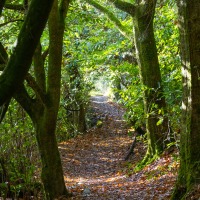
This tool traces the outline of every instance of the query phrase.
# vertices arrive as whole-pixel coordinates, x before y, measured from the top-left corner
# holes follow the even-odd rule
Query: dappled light
[[[105,113],[108,115],[105,121],[103,121],[103,126],[91,128],[85,135],[81,135],[66,142],[60,143],[59,147],[62,159],[66,186],[74,195],[71,199],[141,199],[145,200],[150,199],[168,199],[172,190],[176,177],[178,162],[176,153],[175,152],[174,157],[167,154],[160,159],[149,165],[139,172],[134,172],[134,166],[141,160],[144,155],[146,148],[144,144],[138,141],[134,150],[134,155],[127,161],[123,161],[126,153],[132,142],[132,138],[127,133],[130,128],[122,118],[123,108],[119,109],[117,105],[108,101],[107,97],[102,96],[91,97],[91,104],[99,114]],[[116,110],[120,110],[117,113]]]
[[[3,0],[0,4],[0,24],[1,28],[0,55],[0,114],[0,200],[18,199],[55,200],[75,199],[88,200],[169,200],[171,194],[173,200],[180,199],[183,195],[187,196],[186,192],[195,199],[200,199],[199,193],[194,195],[190,188],[199,189],[198,181],[200,177],[199,169],[200,151],[200,111],[200,72],[199,45],[200,19],[198,15],[200,11],[200,2],[182,0],[176,1],[136,0],[83,0],[56,0],[47,6],[47,0],[41,0],[40,13],[36,12],[39,0],[9,1]],[[198,182],[195,186],[190,184]]]

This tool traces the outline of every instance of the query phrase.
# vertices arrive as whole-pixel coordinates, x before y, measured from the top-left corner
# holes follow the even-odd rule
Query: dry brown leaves
[[[101,128],[93,128],[86,133],[70,140],[59,145],[62,159],[66,185],[69,191],[73,193],[73,197],[69,199],[93,199],[104,200],[108,199],[115,200],[166,200],[170,197],[176,178],[178,163],[174,157],[170,155],[166,155],[145,168],[141,171],[136,173],[132,172],[134,165],[141,160],[145,152],[145,147],[142,142],[138,142],[135,148],[135,153],[134,157],[130,158],[129,162],[125,162],[124,159],[127,151],[131,144],[132,140],[127,133],[127,126],[122,119],[123,110],[119,109],[115,104],[109,103],[100,98],[93,101],[92,106],[97,108],[99,112],[107,113],[108,117]]]

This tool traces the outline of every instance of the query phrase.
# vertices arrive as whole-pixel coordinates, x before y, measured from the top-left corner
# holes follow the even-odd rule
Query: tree
[[[49,0],[41,0],[43,1],[36,0],[32,0],[28,12],[18,37],[17,44],[15,49],[9,60],[7,65],[0,77],[0,106],[1,106],[10,99],[23,82],[32,62],[32,57],[36,48],[44,28],[49,15],[49,13],[53,3],[53,0],[47,1]]]
[[[200,37],[198,37],[200,30],[200,19],[199,15],[200,11],[200,2],[184,0],[180,1],[178,1],[179,13],[179,20],[181,40],[181,51],[182,65],[183,87],[182,114],[182,118],[180,148],[180,167],[177,181],[175,190],[173,194],[172,199],[176,200],[181,199],[186,199],[188,193],[196,189],[198,190],[198,186],[200,182],[200,140],[200,114],[199,110],[200,106],[200,93],[199,89],[200,87],[199,74],[200,60],[199,51]]]
[[[65,18],[69,5],[69,0],[63,0],[59,2],[55,0],[49,18],[48,24],[49,32],[49,46],[47,50],[42,53],[42,48],[40,44],[38,45],[33,58],[34,64],[34,69],[35,79],[29,73],[26,79],[29,86],[31,87],[35,94],[35,98],[32,98],[25,86],[22,86],[14,97],[26,111],[31,118],[35,128],[38,145],[42,163],[42,174],[41,176],[47,199],[54,199],[60,196],[70,196],[65,186],[62,166],[57,144],[55,132],[56,130],[56,124],[60,98],[60,87],[62,55],[63,36],[65,25]],[[47,78],[46,80],[45,65],[45,60],[48,54],[48,67]]]
[[[159,65],[156,45],[154,35],[153,22],[156,4],[156,0],[136,1],[138,2],[134,4],[118,0],[114,1],[110,0],[117,8],[131,15],[133,20],[134,32],[133,36],[137,54],[137,58],[140,71],[141,82],[145,88],[143,96],[144,104],[144,110],[145,114],[147,131],[148,141],[148,148],[147,153],[143,161],[145,163],[156,158],[164,149],[166,146],[169,127],[168,126],[168,120],[165,116],[167,111],[165,99],[163,93],[162,83]],[[111,14],[109,10],[92,0],[87,0],[85,1],[94,6],[101,11],[108,15],[109,19],[113,21],[116,24],[119,24],[118,20]],[[124,31],[127,29],[123,29],[118,25],[118,28]]]
[[[62,50],[65,19],[69,4],[69,0],[64,0],[59,2],[59,7],[58,5],[58,1],[55,1],[50,15],[48,24],[49,26],[49,33],[48,64],[47,81],[45,77],[44,60],[44,55],[48,52],[42,54],[40,45],[38,46],[34,56],[34,63],[35,81],[30,75],[28,79],[28,83],[32,88],[36,95],[36,99],[33,99],[29,96],[24,87],[21,90],[15,97],[16,99],[28,113],[32,120],[36,131],[36,135],[38,143],[39,151],[41,156],[42,164],[42,179],[44,186],[47,199],[54,199],[60,196],[69,196],[65,186],[62,167],[55,134],[57,117],[58,110],[59,106],[60,96],[61,63],[62,59]]]

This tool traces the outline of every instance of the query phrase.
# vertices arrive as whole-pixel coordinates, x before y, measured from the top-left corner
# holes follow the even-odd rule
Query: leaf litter
[[[68,189],[74,196],[69,199],[74,199],[81,200],[85,199],[104,200],[108,199],[113,200],[165,200],[169,199],[175,183],[177,175],[177,171],[179,163],[177,160],[177,153],[169,154],[165,154],[159,159],[147,166],[142,170],[138,172],[134,172],[134,167],[143,157],[147,148],[144,143],[139,141],[136,145],[134,150],[134,154],[128,161],[124,161],[124,158],[132,142],[132,138],[128,134],[129,127],[123,119],[124,109],[115,103],[108,101],[107,97],[103,96],[91,97],[91,105],[98,115],[104,114],[105,118],[101,127],[94,127],[88,130],[86,134],[80,135],[65,142],[59,144],[59,147],[62,159],[66,185]]]

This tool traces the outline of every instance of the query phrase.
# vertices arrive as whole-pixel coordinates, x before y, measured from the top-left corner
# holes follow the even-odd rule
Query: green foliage
[[[0,139],[0,176],[3,178],[0,178],[0,186],[3,190],[0,190],[0,196],[4,196],[11,192],[16,199],[20,193],[25,193],[31,195],[30,193],[36,192],[34,188],[34,184],[39,180],[37,176],[39,172],[38,170],[40,165],[38,157],[37,146],[33,129],[29,117],[25,113],[21,107],[16,104],[16,102],[12,101],[10,106],[6,117],[2,123],[0,127],[1,134]],[[41,185],[39,189],[41,191]]]
[[[79,7],[74,3],[69,16],[67,22],[69,28],[66,32],[64,43],[64,46],[66,54],[71,54],[77,60],[81,61],[86,78],[94,77],[95,73],[99,76],[100,74],[105,75],[106,73],[110,73],[108,69],[110,62],[114,62],[113,61],[112,57],[118,54],[120,48],[124,48],[120,45],[125,45],[124,38],[107,18],[101,13],[92,7],[85,4]],[[75,16],[74,10],[80,14]]]
[[[168,107],[168,116],[170,120],[171,125],[174,131],[179,130],[180,123],[181,101],[182,96],[181,77],[181,67],[179,53],[179,39],[178,27],[176,26],[177,18],[176,6],[169,1],[165,1],[165,5],[160,6],[160,3],[156,9],[156,13],[154,25],[155,29],[155,38],[156,38],[159,57],[159,61],[161,70],[162,78],[162,86],[164,89],[164,95],[166,99]],[[142,85],[141,86],[139,74],[138,67],[122,60],[121,64],[113,63],[113,67],[111,68],[114,72],[113,79],[119,81],[121,87],[114,90],[119,93],[120,97],[119,102],[125,106],[127,110],[125,117],[129,122],[134,122],[136,127],[140,126],[144,123],[144,119],[149,116],[144,116],[143,109],[143,92],[151,91],[151,88],[147,88]],[[155,105],[152,104],[148,111],[148,114],[165,115],[162,110],[157,110],[157,113],[151,113]],[[163,122],[163,118],[161,117],[157,124],[158,125]],[[122,76],[125,76],[127,81],[125,85]]]
[[[21,27],[23,22],[23,18],[24,14],[20,12],[13,11],[5,9],[4,10],[0,19],[0,25],[1,29],[0,36],[2,38],[4,38],[0,41],[4,44],[8,51],[8,53],[11,53],[13,49],[16,45],[16,39],[18,35],[20,28]]]
[[[77,118],[79,114],[80,105],[84,105],[85,110],[87,110],[87,105],[89,101],[89,94],[92,89],[102,94],[106,91],[109,92],[112,85],[113,70],[110,69],[114,63],[119,62],[113,57],[118,55],[119,46],[120,44],[121,51],[123,47],[121,45],[125,46],[124,37],[117,31],[107,18],[92,7],[81,3],[78,6],[77,2],[73,2],[66,22],[68,28],[65,33],[64,42],[64,60],[63,58],[64,67],[62,73],[62,87],[61,108],[59,112],[58,129],[57,131],[59,140],[61,140],[75,136],[79,133],[78,129]],[[79,14],[74,16],[74,11]]]
[[[155,26],[155,39],[156,37],[160,65],[164,90],[164,94],[168,105],[168,113],[172,126],[175,131],[179,129],[180,123],[181,110],[182,90],[181,66],[179,54],[179,33],[177,25],[177,9],[175,4],[170,1],[166,1],[162,7],[158,7],[156,10],[155,23],[154,28]]]
[[[66,65],[65,68],[65,72],[63,69],[62,89],[62,93],[59,113],[57,126],[57,130],[58,140],[62,141],[75,136],[80,133],[79,124],[80,126],[79,121],[81,109],[82,105],[84,108],[84,110],[86,110],[88,102],[89,102],[89,92],[91,89],[91,84],[85,80],[84,81],[83,75],[81,69],[80,62],[72,57],[70,57],[65,60]]]
[[[98,128],[102,127],[103,123],[101,120],[98,120],[97,123],[97,127],[100,127]]]
[[[125,119],[131,123],[134,123],[135,127],[140,126],[144,123],[143,102],[143,89],[144,87],[140,84],[138,67],[136,66],[132,66],[131,64],[127,63],[123,63],[123,65],[119,66],[118,69],[119,71],[117,72],[118,76],[120,73],[121,77],[121,81],[120,82],[122,85],[123,81],[123,75],[128,80],[126,84],[124,83],[122,88],[119,92],[120,98],[119,103],[123,104],[126,107],[127,111],[125,114]]]

